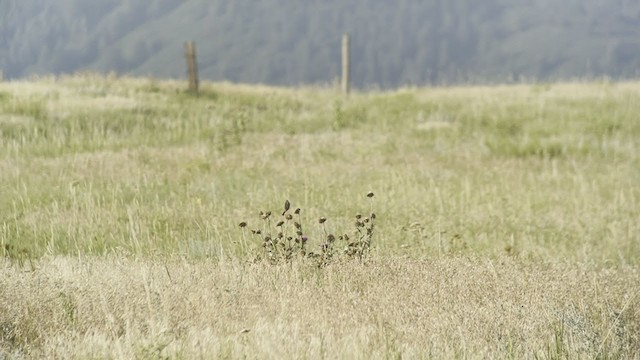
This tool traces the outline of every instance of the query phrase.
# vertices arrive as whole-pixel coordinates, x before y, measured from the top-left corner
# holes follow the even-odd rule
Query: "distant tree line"
[[[352,82],[358,87],[480,82],[500,82],[525,79],[547,80],[607,76],[615,78],[632,78],[640,75],[640,2],[624,0],[513,0],[332,0],[313,2],[290,0],[236,1],[214,0],[1,0],[0,5],[0,68],[9,79],[33,74],[62,73],[90,70],[176,78],[184,76],[183,44],[184,40],[195,40],[198,47],[200,75],[205,79],[283,85],[331,82],[340,72],[340,39],[343,32],[352,35]]]

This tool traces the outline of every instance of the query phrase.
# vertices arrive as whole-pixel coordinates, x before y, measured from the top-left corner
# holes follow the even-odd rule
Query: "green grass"
[[[637,357],[638,279],[640,249],[640,83],[587,83],[475,87],[402,89],[394,92],[356,92],[346,98],[326,88],[293,89],[205,83],[200,97],[186,94],[184,83],[87,75],[0,84],[0,252],[5,258],[1,269],[0,326],[9,329],[0,339],[0,352],[40,356],[149,357],[166,355],[196,357],[194,350],[232,357],[290,349],[294,357],[327,358],[348,354],[350,348],[361,357],[539,357]],[[122,299],[138,304],[150,295],[148,287],[132,293],[118,281],[128,272],[145,276],[147,267],[185,280],[181,292],[196,288],[204,296],[227,296],[219,289],[202,288],[186,271],[218,273],[231,263],[239,279],[246,276],[268,288],[264,300],[275,306],[277,298],[296,309],[291,315],[280,309],[254,309],[250,303],[219,303],[217,309],[235,314],[209,324],[175,311],[192,303],[171,297],[147,308],[162,315],[151,324],[113,309],[117,324],[73,320],[95,316]],[[272,267],[246,264],[262,251],[262,239],[244,235],[237,224],[246,220],[249,230],[264,226],[258,212],[270,210],[279,216],[285,198],[300,209],[310,250],[317,251],[327,233],[341,234],[352,230],[355,213],[377,214],[369,265],[339,263],[324,270],[297,263]],[[55,273],[57,261],[75,262],[104,269],[107,279],[85,272],[63,281],[84,284],[60,294],[56,303],[37,312],[42,296],[18,303],[11,289],[37,294],[43,276]],[[432,283],[414,286],[436,297],[429,289],[448,289],[461,308],[439,308],[400,279],[414,272],[430,276]],[[496,282],[493,289],[473,290],[487,280],[473,269],[493,274],[493,264],[510,264],[504,273],[513,283]],[[471,312],[480,301],[509,302],[512,294],[519,300],[488,315]],[[360,308],[337,304],[344,289],[368,296]],[[308,297],[327,296],[335,302],[307,313],[294,302],[309,301]],[[545,311],[545,318],[516,311],[529,300]],[[554,285],[552,304],[539,297],[547,282]],[[254,330],[245,342],[234,335],[242,325]],[[256,296],[254,289],[240,280],[238,295]],[[176,326],[185,332],[168,334],[147,326]],[[277,290],[283,287],[307,295],[285,299]],[[481,324],[494,316],[507,324],[505,329]],[[112,274],[107,271],[109,259],[128,264]],[[423,319],[401,309],[428,308]],[[57,317],[40,330],[28,324],[39,324],[52,313]],[[344,319],[353,333],[344,335],[337,319]],[[407,331],[423,332],[414,347]],[[170,282],[159,287],[158,294],[175,291]],[[375,295],[387,291],[389,300],[375,303]],[[346,274],[354,272],[363,278],[354,283]],[[293,336],[282,349],[282,332]],[[429,322],[437,320],[441,327],[427,331]],[[296,335],[296,326],[313,341]],[[320,216],[328,219],[323,228],[317,223]],[[202,349],[189,341],[205,341]],[[288,266],[295,276],[281,274]],[[386,270],[387,277],[372,277]],[[170,323],[176,316],[185,323]],[[616,291],[602,292],[610,284]],[[398,311],[386,308],[396,302]]]
[[[357,93],[345,99],[324,89],[278,89],[206,84],[200,98],[185,94],[182,84],[140,79],[75,77],[29,83],[1,84],[0,127],[1,202],[2,224],[0,242],[25,248],[36,257],[46,254],[103,254],[120,250],[137,255],[182,253],[191,256],[220,256],[221,250],[237,254],[238,221],[253,219],[259,210],[277,209],[286,198],[308,211],[308,217],[328,216],[337,226],[367,205],[363,196],[369,190],[376,191],[376,210],[380,215],[378,252],[422,257],[454,252],[495,257],[506,252],[526,258],[637,265],[640,171],[638,152],[640,100],[635,84],[569,84],[481,88],[406,89],[391,93]]]

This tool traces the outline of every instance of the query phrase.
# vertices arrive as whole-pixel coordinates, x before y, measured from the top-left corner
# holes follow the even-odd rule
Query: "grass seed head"
[[[327,220],[325,217],[320,217],[319,222],[321,224],[325,223]]]
[[[245,221],[239,223],[239,227],[243,228],[247,226],[247,222],[243,222]]]
[[[286,200],[284,204],[284,210],[282,214],[284,216],[286,213],[290,208],[290,201],[288,200]]]
[[[374,197],[374,193],[373,192],[369,192],[367,195],[368,198],[370,198]]]

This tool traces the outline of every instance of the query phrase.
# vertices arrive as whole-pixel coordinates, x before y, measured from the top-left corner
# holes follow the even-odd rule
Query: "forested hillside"
[[[353,79],[356,86],[392,87],[407,84],[430,84],[464,82],[505,81],[527,79],[549,80],[596,76],[635,77],[640,73],[640,2],[628,0],[482,0],[332,0],[313,2],[290,0],[237,1],[208,0],[0,0],[0,68],[8,78],[50,73],[66,73],[85,70],[109,71],[160,77],[180,77],[184,75],[183,42],[191,39],[197,42],[201,77],[205,79],[283,85],[330,82],[339,75],[340,37],[345,32],[352,36]]]

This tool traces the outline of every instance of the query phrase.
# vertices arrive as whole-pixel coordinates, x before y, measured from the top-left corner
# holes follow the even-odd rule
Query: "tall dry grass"
[[[586,83],[416,89],[351,94],[348,99],[321,87],[292,89],[205,83],[200,97],[186,95],[182,83],[87,75],[0,84],[0,358],[390,358],[638,358],[640,226],[640,86],[636,83]],[[303,212],[294,220],[304,225],[302,236],[287,222],[282,239],[306,238],[305,248],[277,248],[273,239],[284,199]],[[358,237],[354,215],[376,213],[374,237]],[[259,211],[274,213],[270,243],[249,231],[263,228]],[[344,254],[345,234],[360,241],[352,261]],[[303,261],[288,251],[320,254],[320,261]],[[282,257],[269,262],[269,253]]]
[[[506,258],[492,260],[462,257],[416,260],[397,258],[374,258],[365,264],[353,261],[333,264],[321,269],[303,261],[274,266],[266,262],[252,264],[232,259],[217,261],[164,260],[160,261],[117,258],[55,258],[41,259],[36,272],[26,272],[16,267],[3,267],[0,271],[0,355],[12,357],[79,358],[254,358],[258,359],[305,358],[520,358],[638,358],[640,351],[639,270],[632,267],[609,270],[574,264],[533,264]]]

